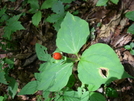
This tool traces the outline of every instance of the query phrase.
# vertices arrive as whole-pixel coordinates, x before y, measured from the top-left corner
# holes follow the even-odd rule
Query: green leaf
[[[133,56],[134,54],[134,50],[131,50],[130,52]]]
[[[109,83],[114,80],[117,79],[121,79],[124,73],[125,72],[123,67],[118,57],[115,52],[114,52],[112,48],[105,44],[98,43],[91,46],[86,50],[84,52],[82,55],[78,65],[78,76],[81,81],[85,84],[91,84],[96,86],[100,86],[100,85],[105,83]]]
[[[130,11],[126,13],[125,16],[131,20],[134,21],[134,11]]]
[[[6,58],[4,61],[6,62],[4,63],[10,64],[14,64],[14,61],[10,59]]]
[[[0,71],[0,83],[7,84],[7,82],[5,76],[5,72],[4,71]]]
[[[61,24],[61,28],[59,29],[57,37],[56,42],[57,47],[62,51],[68,53],[77,54],[80,49],[85,43],[87,39],[87,36],[90,34],[89,31],[88,23],[84,20],[83,20],[78,17],[74,16],[68,12],[67,13],[62,23]]]
[[[4,97],[2,96],[0,96],[0,101],[4,101]]]
[[[38,59],[44,61],[48,61],[51,57],[47,52],[47,48],[37,43],[36,42],[35,48]]]
[[[58,1],[59,0],[45,0],[42,5],[41,8],[42,9],[46,9],[51,8],[54,4],[54,3]]]
[[[9,16],[6,14],[5,14],[1,17],[0,22],[4,22],[4,21],[8,20]]]
[[[51,98],[48,96],[52,93],[48,91],[43,91],[43,95],[42,93],[43,97],[43,99],[44,97],[46,101],[51,101]]]
[[[37,81],[32,81],[30,82],[23,87],[21,91],[20,91],[18,95],[22,95],[33,94],[37,91]]]
[[[52,14],[45,20],[48,22],[52,23],[56,22],[61,19],[63,19],[63,15],[57,14]]]
[[[128,28],[127,32],[133,34],[134,34],[134,24],[133,24]]]
[[[90,95],[90,101],[106,101],[106,99],[102,94],[95,92],[91,92]]]
[[[33,13],[37,11],[39,8],[38,0],[28,0],[28,3],[30,3],[31,9],[30,8],[29,12]]]
[[[68,82],[67,87],[71,88],[72,87],[73,87],[76,81],[75,77],[73,76],[75,75],[71,75]]]
[[[125,48],[125,49],[130,50],[131,48],[131,46],[130,45],[126,45]]]
[[[74,0],[60,0],[64,3],[71,3],[72,1],[76,1]]]
[[[7,21],[6,24],[8,26],[4,27],[4,32],[5,32],[3,36],[4,37],[8,38],[10,41],[10,37],[12,33],[17,31],[18,30],[26,29],[21,25],[21,23],[22,22],[18,21],[21,15],[16,15],[18,16],[14,16]]]
[[[1,8],[0,11],[0,17],[2,17],[6,12],[6,8],[4,7],[5,8]]]
[[[79,96],[81,100],[79,101],[88,101],[89,97],[89,91],[86,91],[86,89],[79,87],[78,88],[78,96]]]
[[[115,4],[118,4],[119,0],[109,0]]]
[[[78,97],[78,93],[75,91],[65,91],[63,95],[61,97],[60,95],[58,99],[55,99],[55,101],[84,101],[79,99],[81,98]]]
[[[64,13],[64,6],[61,1],[58,1],[54,3],[52,7],[53,12],[57,13],[58,14]]]
[[[3,67],[2,69],[3,66],[3,63],[1,62],[4,62],[0,60],[1,64],[0,62],[0,71],[3,71]]]
[[[57,33],[60,28],[61,22],[62,22],[64,17],[65,17],[65,13],[60,13],[62,14],[51,14],[46,20],[47,22],[54,23],[54,25],[53,25],[56,31],[57,31]]]
[[[13,33],[10,28],[6,26],[5,28],[4,26],[4,35],[1,37],[4,37],[8,39],[9,41],[11,38],[11,34]]]
[[[8,19],[8,15],[6,13],[6,7],[5,7],[1,9],[0,10],[0,22],[3,22]]]
[[[57,31],[61,28],[61,24],[65,16],[65,14],[61,15],[57,22],[54,24],[53,25],[56,31],[59,32]]]
[[[41,21],[41,17],[42,17],[41,11],[39,11],[35,13],[32,17],[32,23],[37,27],[40,21]]]
[[[88,84],[88,90],[91,91],[95,91],[100,88],[100,85],[98,85]]]
[[[14,22],[18,22],[19,18],[20,18],[21,14],[14,16],[9,19],[6,24],[9,25]]]
[[[107,5],[105,4],[109,1],[107,0],[98,0],[97,4],[95,5],[98,6],[102,6]]]
[[[61,22],[62,24],[63,19],[62,18],[60,19],[54,24],[53,25],[54,29],[58,32],[60,28]]]
[[[6,77],[9,79],[7,79],[9,83],[8,86],[8,91],[11,97],[14,98],[17,92],[18,86],[18,84],[15,79],[11,77]]]
[[[72,74],[72,67],[73,63],[69,63],[63,64],[59,62],[60,63],[53,63],[47,67],[44,68],[46,69],[39,74],[41,76],[39,77],[38,77],[40,81],[38,81],[38,90],[42,90],[46,91],[44,90],[51,91],[60,91],[67,83],[71,74]]]
[[[24,28],[21,24],[21,22],[17,21],[13,22],[12,24],[12,22],[6,26],[9,28],[10,28],[11,31],[14,32],[18,30],[24,29]]]
[[[118,93],[117,92],[114,88],[108,87],[106,89],[106,96],[111,97],[118,97]]]
[[[134,48],[134,42],[131,42],[130,44],[131,48]]]

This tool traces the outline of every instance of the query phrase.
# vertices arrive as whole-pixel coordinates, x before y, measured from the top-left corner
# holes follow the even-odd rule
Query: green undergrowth
[[[118,57],[112,48],[106,44],[98,43],[91,46],[87,49],[81,54],[78,54],[81,47],[85,44],[87,39],[90,34],[89,27],[88,23],[84,20],[67,12],[67,13],[61,24],[61,28],[59,30],[57,34],[56,44],[58,48],[55,52],[61,52],[69,54],[73,54],[77,56],[76,57],[71,59],[65,56],[60,60],[56,60],[50,57],[52,55],[47,53],[47,48],[37,43],[35,49],[39,60],[44,61],[44,63],[40,65],[39,72],[34,74],[36,79],[36,80],[32,81],[25,85],[19,93],[19,95],[32,94],[40,90],[44,91],[43,92],[43,97],[47,101],[55,100],[56,101],[106,101],[104,95],[96,92],[95,91],[100,88],[102,84],[108,85],[109,84],[113,81],[119,79],[131,77],[131,76],[126,73]],[[74,75],[73,71],[74,65],[76,62],[77,64],[77,70],[78,74]],[[115,92],[112,88],[107,88],[106,91],[108,92],[107,95],[110,96],[110,91]],[[77,90],[75,90],[71,88],[75,87],[76,82],[74,81],[79,81],[78,85],[80,85],[75,89]],[[50,97],[49,96],[53,91],[53,95],[54,96]]]
[[[25,28],[21,18],[22,18],[28,15],[33,15],[29,19],[31,20],[31,24],[37,28],[39,28],[47,22],[52,24],[57,34],[56,44],[57,48],[54,52],[58,52],[62,54],[62,60],[56,60],[50,55],[47,51],[48,49],[42,45],[36,43],[35,49],[38,59],[43,62],[41,63],[37,73],[34,72],[35,80],[31,81],[24,86],[21,91],[17,94],[18,84],[17,80],[16,80],[9,74],[11,69],[14,69],[14,58],[5,57],[0,59],[0,83],[1,87],[6,84],[7,88],[7,92],[0,96],[0,101],[5,101],[9,98],[13,100],[15,96],[20,95],[29,95],[34,94],[38,91],[42,91],[41,95],[36,96],[37,100],[45,99],[44,101],[86,101],[106,101],[106,96],[113,97],[118,97],[117,90],[106,86],[113,81],[119,79],[125,78],[132,77],[124,71],[124,68],[120,62],[118,57],[114,51],[109,45],[101,43],[97,43],[90,46],[82,53],[80,51],[84,44],[85,45],[89,37],[93,37],[90,39],[95,39],[91,34],[95,32],[95,28],[90,28],[89,23],[77,16],[73,16],[78,14],[79,10],[75,11],[69,10],[70,4],[77,0],[46,0],[42,2],[38,0],[27,0],[22,2],[22,6],[19,13],[15,14],[13,13],[9,13],[9,9],[7,5],[0,9],[0,24],[3,30],[3,34],[0,40],[0,47],[2,51],[7,52],[14,47],[11,42],[12,42],[12,35],[17,32],[27,30],[27,28]],[[109,6],[106,4],[111,3],[118,4],[119,0],[98,0],[96,6]],[[134,12],[129,10],[125,15],[130,21],[134,21]],[[126,49],[129,50],[132,55],[134,55],[133,48],[134,48],[133,43],[129,43],[131,44],[125,46]],[[126,32],[128,33],[134,34],[134,26],[132,23]],[[98,93],[97,90],[103,85],[105,85],[105,93]],[[74,55],[76,58],[71,58],[64,54]],[[25,9],[27,5],[29,9],[25,12],[21,9]],[[50,9],[50,13],[43,13]],[[16,0],[8,0],[11,2],[16,2]],[[85,2],[87,0],[82,0]],[[11,7],[11,12],[13,9]]]

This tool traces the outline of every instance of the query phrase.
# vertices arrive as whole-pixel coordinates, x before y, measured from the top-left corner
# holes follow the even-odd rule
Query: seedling
[[[36,44],[35,48],[38,59],[45,62],[41,64],[39,69],[39,73],[35,73],[35,76],[36,80],[32,81],[25,85],[19,93],[19,95],[29,94],[33,94],[39,90],[43,90],[43,96],[45,100],[52,101],[52,100],[57,101],[89,101],[106,101],[105,97],[101,94],[93,91],[95,91],[103,84],[107,84],[113,81],[114,80],[123,78],[127,77],[131,77],[124,71],[124,69],[118,57],[112,48],[106,44],[98,43],[91,46],[87,49],[81,54],[79,54],[79,52],[82,47],[86,42],[89,35],[90,35],[88,23],[84,20],[67,12],[67,13],[61,24],[61,28],[59,30],[57,34],[56,44],[59,51],[68,54],[73,54],[77,58],[72,58],[64,56],[63,57],[65,58],[61,58],[61,54],[56,52],[51,58],[51,54],[47,54],[47,48],[39,44]],[[52,94],[51,92],[56,92]],[[60,60],[55,60],[55,59],[59,59]],[[59,58],[57,58],[57,54]],[[59,61],[57,62],[54,61]]]
[[[129,19],[133,21],[134,21],[134,11],[130,11],[126,13],[125,16]],[[133,34],[134,34],[134,24],[133,24],[128,28],[127,32]]]
[[[126,45],[125,48],[125,49],[129,50],[132,55],[134,55],[134,48],[133,50],[134,46],[134,42],[131,42],[130,45]]]

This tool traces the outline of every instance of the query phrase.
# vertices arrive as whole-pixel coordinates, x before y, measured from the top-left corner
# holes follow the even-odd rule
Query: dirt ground
[[[132,42],[134,42],[134,36],[131,34],[127,34],[127,30],[130,25],[134,23],[125,17],[125,13],[128,11],[134,11],[134,0],[119,0],[118,6],[110,2],[109,1],[108,6],[99,7],[95,6],[97,0],[90,0],[84,1],[80,0],[76,0],[70,4],[70,8],[67,9],[71,12],[74,11],[78,11],[80,12],[76,15],[88,22],[90,26],[90,28],[95,28],[95,32],[91,33],[92,36],[82,48],[81,51],[82,52],[93,44],[98,43],[105,43],[111,46],[115,51],[119,57],[121,62],[125,69],[130,75],[134,76],[134,56],[130,54],[130,52],[124,48],[124,46]],[[32,25],[31,20],[32,14],[26,13],[27,14],[19,19],[22,23],[22,25],[27,29],[20,31],[18,31],[12,35],[12,38],[11,43],[14,43],[16,47],[14,51],[5,53],[0,54],[1,58],[6,56],[15,58],[15,69],[14,69],[10,71],[10,75],[15,78],[18,82],[19,83],[19,87],[18,92],[25,84],[34,79],[34,73],[39,71],[36,70],[39,68],[39,64],[43,62],[38,60],[36,55],[35,52],[35,45],[37,42],[43,45],[48,48],[48,53],[52,54],[56,48],[56,43],[55,43],[57,32],[56,32],[51,24],[47,22],[43,23],[40,23],[38,28]],[[126,78],[128,79],[117,80],[119,81],[112,82],[109,86],[114,88],[117,89],[119,96],[118,98],[107,98],[107,101],[134,101],[134,79]],[[0,4],[0,8],[4,7],[4,5],[7,5],[9,12],[12,13],[17,13],[21,12],[20,8],[21,8],[23,0],[17,0],[16,2],[12,2],[12,3],[6,0],[2,0]],[[14,100],[9,100],[12,101],[36,101],[36,100],[35,96],[41,93],[42,92],[37,92],[36,94],[29,96],[16,96]],[[43,11],[43,18],[45,18],[52,13],[51,9],[47,9]],[[7,92],[6,89],[7,87],[4,85],[2,85],[0,92]],[[29,9],[29,5],[25,5],[23,11],[27,12]],[[1,36],[3,33],[3,26],[1,26],[0,28]],[[13,6],[14,8],[13,12],[10,11],[10,10]],[[99,23],[103,24],[101,26],[97,26],[98,22]],[[42,2],[42,0],[38,1]]]

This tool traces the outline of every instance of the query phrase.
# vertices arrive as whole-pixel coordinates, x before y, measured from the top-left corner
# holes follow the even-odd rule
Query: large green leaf
[[[120,62],[119,58],[118,57],[112,49],[112,48],[105,44],[98,43],[98,44],[93,45],[88,48],[82,55],[81,59],[78,65],[78,74],[79,72],[78,76],[81,81],[85,84],[89,84],[90,86],[90,84],[100,87],[98,86],[104,83],[108,83],[116,79],[121,79],[121,78],[129,75],[124,75],[124,69]]]
[[[43,90],[54,91],[58,91],[62,89],[67,83],[71,74],[72,74],[72,65],[74,64],[70,63],[63,64],[60,62],[58,63],[52,63],[51,65],[47,65],[47,67],[43,67],[46,69],[42,72],[38,74],[40,75],[36,75],[40,77],[36,77],[39,78],[38,85],[38,90]]]
[[[77,54],[80,49],[85,43],[87,39],[87,37],[89,34],[89,30],[88,23],[84,20],[83,20],[78,17],[74,16],[68,12],[67,13],[62,23],[61,24],[61,28],[59,30],[57,37],[56,44],[61,51],[68,53]]]
[[[23,95],[30,94],[34,94],[37,90],[37,81],[32,81],[30,82],[23,87],[21,91],[20,91],[18,95]]]

